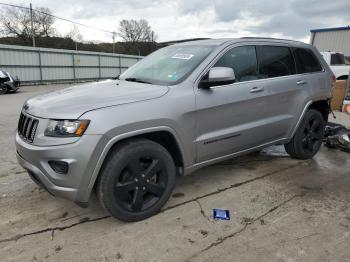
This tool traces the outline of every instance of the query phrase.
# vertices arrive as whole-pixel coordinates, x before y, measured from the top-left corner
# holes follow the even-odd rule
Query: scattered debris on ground
[[[328,122],[325,128],[324,145],[329,148],[339,149],[346,152],[350,152],[350,129],[347,129],[344,125]]]
[[[213,218],[217,220],[230,220],[230,215],[229,210],[213,209]]]

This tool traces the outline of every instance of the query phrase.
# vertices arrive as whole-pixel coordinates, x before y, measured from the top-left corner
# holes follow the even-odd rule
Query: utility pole
[[[155,47],[154,36],[154,32],[152,29],[151,36],[151,46],[153,49],[153,50],[157,49]]]
[[[113,31],[113,37],[112,35],[113,43],[113,53],[115,53],[115,31]]]
[[[31,25],[31,29],[32,37],[33,47],[35,47],[35,40],[34,31],[33,20],[33,16],[32,3],[30,3],[30,13]]]

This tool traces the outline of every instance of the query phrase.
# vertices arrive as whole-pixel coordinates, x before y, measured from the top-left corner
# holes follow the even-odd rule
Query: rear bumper
[[[48,191],[52,195],[68,199],[75,202],[81,206],[86,206],[89,200],[92,189],[89,185],[91,180],[91,177],[96,165],[100,152],[98,152],[98,145],[102,136],[96,135],[85,135],[76,142],[71,144],[52,146],[35,146],[24,141],[16,133],[16,140],[17,158],[18,162],[23,168],[27,170],[33,181]],[[69,162],[69,168],[67,174],[56,173],[48,163],[51,160]]]

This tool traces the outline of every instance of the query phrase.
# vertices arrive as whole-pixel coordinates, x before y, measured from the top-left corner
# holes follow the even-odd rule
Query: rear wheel
[[[325,121],[322,115],[319,111],[312,109],[307,111],[303,119],[294,136],[290,142],[285,144],[285,148],[288,154],[292,157],[298,159],[308,159],[313,157],[319,150],[321,146],[324,135]]]
[[[97,187],[98,198],[107,211],[114,217],[124,221],[136,221],[144,219],[156,214],[167,201],[171,194],[175,184],[176,171],[173,159],[167,150],[160,145],[152,141],[144,139],[135,139],[123,143],[113,150],[107,159],[99,179]]]
[[[8,87],[6,85],[2,84],[0,84],[0,95],[6,94],[8,90]]]

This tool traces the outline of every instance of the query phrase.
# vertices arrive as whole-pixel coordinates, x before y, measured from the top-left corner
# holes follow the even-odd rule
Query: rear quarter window
[[[322,71],[322,67],[319,61],[312,51],[308,49],[302,48],[294,48],[293,51],[295,59],[297,72],[298,74],[309,73],[318,72]]]

